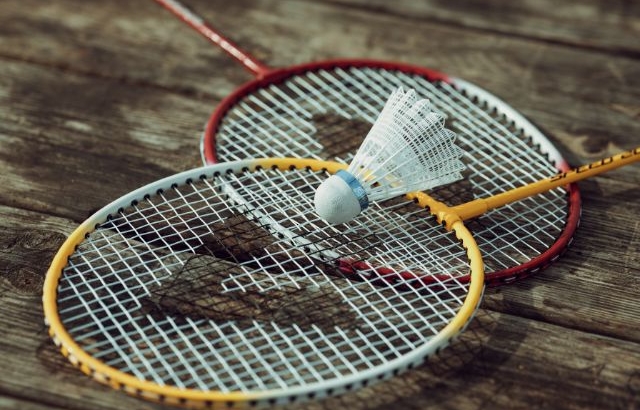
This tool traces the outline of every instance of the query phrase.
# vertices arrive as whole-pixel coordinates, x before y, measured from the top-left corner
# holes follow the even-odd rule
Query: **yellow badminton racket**
[[[503,199],[470,205],[468,210],[445,207],[425,194],[410,194],[448,226],[445,230],[426,210],[405,199],[368,210],[355,220],[338,228],[329,226],[312,212],[313,193],[322,180],[345,165],[315,160],[269,159],[230,162],[187,171],[138,189],[105,207],[79,226],[58,251],[46,275],[43,299],[45,318],[51,337],[71,363],[100,382],[147,399],[191,407],[281,404],[339,394],[388,378],[417,365],[447,345],[470,321],[481,299],[484,282],[481,252],[462,220],[485,209],[547,187],[574,181],[639,159],[640,148],[558,176]],[[341,264],[348,259],[361,262],[357,269],[347,270]]]

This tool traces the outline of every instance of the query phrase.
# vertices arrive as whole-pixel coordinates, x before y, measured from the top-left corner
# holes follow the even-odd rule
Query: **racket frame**
[[[360,68],[384,69],[422,76],[430,81],[443,81],[484,102],[499,114],[511,119],[514,123],[549,160],[559,172],[566,172],[571,168],[553,144],[545,137],[543,133],[515,109],[496,96],[473,84],[431,69],[395,62],[360,59],[338,59],[297,65],[293,67],[273,70],[241,86],[222,100],[213,112],[206,125],[200,144],[203,163],[212,164],[220,162],[215,150],[218,131],[224,118],[230,109],[243,98],[257,90],[284,82],[292,76],[320,70]],[[581,214],[581,196],[576,182],[565,186],[567,198],[567,215],[564,229],[548,249],[524,263],[497,271],[484,273],[488,285],[500,285],[514,281],[538,272],[554,262],[565,252],[572,242],[574,233],[579,225]]]
[[[271,68],[257,59],[224,36],[201,17],[177,0],[154,0],[207,39],[243,65],[255,78],[238,87],[217,105],[206,124],[200,143],[200,153],[203,164],[220,163],[216,150],[216,136],[224,118],[231,108],[243,98],[262,88],[283,82],[292,76],[310,72],[340,68],[364,68],[381,69],[422,76],[431,82],[442,81],[485,102],[494,110],[512,121],[530,139],[533,144],[539,146],[540,152],[548,156],[550,162],[561,172],[569,170],[569,166],[554,146],[542,132],[516,110],[499,98],[485,90],[465,81],[428,68],[397,62],[366,59],[336,59],[306,63],[284,68]],[[581,213],[581,200],[577,184],[569,184],[565,187],[567,198],[567,213],[564,228],[549,248],[525,262],[508,268],[486,273],[485,277],[488,285],[498,285],[511,282],[536,273],[555,261],[565,252],[572,242],[574,233],[579,225]]]
[[[142,380],[109,366],[87,353],[74,340],[65,328],[57,309],[57,288],[67,262],[79,244],[112,214],[144,200],[149,196],[203,177],[210,177],[218,173],[239,173],[255,170],[259,167],[266,169],[326,171],[332,174],[343,168],[344,164],[325,161],[289,158],[272,158],[235,161],[201,167],[167,177],[138,189],[105,206],[76,228],[59,249],[47,272],[43,288],[43,305],[46,325],[50,336],[63,355],[76,367],[97,381],[132,395],[159,402],[193,408],[211,407],[223,402],[228,408],[242,403],[251,406],[267,404],[272,405],[290,403],[299,400],[317,399],[331,395],[335,395],[393,377],[400,372],[418,366],[429,356],[437,353],[446,346],[461,332],[465,329],[477,310],[482,299],[484,288],[484,266],[480,251],[470,231],[460,222],[451,226],[464,249],[469,260],[470,272],[468,283],[468,292],[456,314],[440,332],[418,348],[381,366],[325,382],[284,389],[255,392],[239,392],[204,391],[190,388],[185,389],[174,386],[159,385],[150,381]]]

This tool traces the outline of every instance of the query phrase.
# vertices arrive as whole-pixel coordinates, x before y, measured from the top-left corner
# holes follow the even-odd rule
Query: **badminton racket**
[[[394,220],[385,230],[378,219],[385,218],[383,207],[372,209],[339,229],[329,226],[311,212],[315,187],[330,174],[346,165],[313,160],[271,159],[229,162],[188,171],[140,188],[105,207],[79,226],[57,252],[45,279],[43,299],[45,320],[52,338],[72,364],[99,381],[146,399],[192,407],[280,404],[329,396],[366,386],[412,368],[447,345],[469,323],[481,299],[484,282],[481,252],[463,221],[500,205],[639,160],[640,148],[484,200],[452,209],[421,192],[409,195],[414,201],[402,201],[417,210],[401,224]],[[332,249],[343,256],[367,262],[363,271],[345,273],[324,249]],[[384,267],[394,280],[381,280],[375,267]],[[428,219],[424,206],[437,218]],[[427,274],[432,280],[419,281]]]
[[[462,226],[446,232],[426,211],[403,198],[389,208],[408,207],[413,211],[401,213],[405,217],[383,225],[385,210],[369,210],[362,224],[351,224],[345,231],[329,227],[312,211],[315,186],[344,164],[306,160],[260,160],[223,163],[179,174],[144,187],[108,205],[86,221],[72,234],[57,254],[47,276],[44,294],[45,315],[52,337],[72,363],[97,380],[133,394],[158,401],[189,406],[279,404],[337,394],[383,380],[422,362],[423,358],[441,350],[467,324],[478,306],[484,283],[482,261],[470,233]],[[344,273],[340,261],[346,257],[386,269],[384,281],[373,267]],[[418,276],[434,275],[434,279],[417,287]],[[416,276],[410,280],[399,274],[391,280],[392,272],[413,272]],[[345,257],[336,261],[326,249]]]
[[[463,183],[431,191],[433,196],[452,206],[474,198],[500,193],[506,187],[521,186],[570,167],[551,142],[532,124],[515,110],[491,93],[465,81],[430,69],[395,62],[348,59],[313,62],[290,67],[273,69],[262,63],[211,27],[204,19],[175,0],[155,0],[242,64],[255,78],[238,88],[215,108],[207,124],[201,145],[204,163],[254,158],[283,156],[348,161],[361,143],[391,92],[401,86],[416,90],[419,95],[430,100],[436,109],[447,115],[447,127],[458,133],[457,144],[467,153],[464,159],[468,170]],[[515,211],[511,205],[497,209],[469,222],[478,243],[483,252],[488,283],[502,283],[536,272],[556,259],[570,243],[580,218],[580,196],[576,186],[567,186],[529,199],[525,212]]]

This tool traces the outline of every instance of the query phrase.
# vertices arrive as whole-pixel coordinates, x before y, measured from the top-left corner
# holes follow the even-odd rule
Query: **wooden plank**
[[[230,92],[232,86],[227,78],[241,82],[247,76],[224,55],[188,30],[187,36],[175,36],[173,32],[185,29],[182,23],[177,21],[152,1],[143,1],[135,5],[120,1],[110,1],[93,5],[84,2],[68,1],[47,4],[32,0],[9,0],[0,4],[0,34],[3,39],[0,56],[10,59],[33,62],[52,68],[108,77],[131,83],[152,83],[174,88],[188,94],[197,94],[200,88],[215,94],[219,88],[223,94]],[[170,61],[178,64],[165,64]]]
[[[0,163],[4,171],[0,176],[0,200],[5,204],[67,216],[79,222],[100,207],[135,188],[179,171],[201,165],[198,146],[207,104],[157,89],[142,89],[101,79],[72,74],[62,74],[37,66],[21,63],[7,62],[0,67],[1,72],[11,79],[11,85],[0,86],[0,101],[7,109],[0,110]]]
[[[575,144],[575,136],[585,139],[579,143],[593,150],[604,146],[611,139],[620,146],[626,135],[637,135],[638,97],[640,70],[637,60],[601,54],[487,32],[481,32],[351,8],[304,2],[263,0],[259,3],[235,2],[224,6],[193,0],[188,3],[247,49],[271,65],[280,66],[331,57],[363,57],[399,60],[436,68],[475,82],[497,94],[521,110],[566,145]],[[131,83],[151,84],[194,95],[213,94],[219,99],[249,77],[242,69],[186,26],[150,0],[132,8],[116,2],[104,2],[92,7],[79,7],[71,0],[46,5],[30,0],[34,3],[4,2],[6,39],[2,54],[13,58],[118,79]],[[629,35],[630,41],[636,43],[636,35]],[[278,16],[291,16],[285,22]],[[299,16],[315,16],[309,20]]]
[[[91,380],[72,367],[57,350],[49,338],[44,326],[41,303],[42,286],[46,269],[56,251],[75,224],[68,220],[13,208],[0,206],[0,305],[3,309],[0,318],[0,328],[9,329],[0,340],[0,349],[3,355],[3,370],[0,374],[0,405],[14,406],[21,409],[56,408],[74,409],[161,408],[111,390]]]
[[[497,34],[472,31],[349,8],[339,8],[324,4],[263,0],[257,5],[240,2],[218,7],[206,2],[193,0],[190,4],[246,48],[270,64],[278,66],[324,58],[357,56],[405,61],[439,69],[477,83],[503,98],[556,138],[563,148],[579,152],[581,156],[570,159],[582,161],[583,156],[600,153],[609,143],[615,148],[630,147],[625,142],[630,138],[640,143],[637,118],[640,114],[640,64],[634,59],[592,53],[519,38],[510,38]],[[117,80],[124,86],[150,85],[207,100],[197,127],[204,122],[212,107],[208,101],[217,102],[237,85],[250,77],[234,62],[152,1],[144,2],[137,7],[129,7],[116,2],[103,2],[93,7],[81,6],[70,0],[48,4],[28,0],[34,3],[4,2],[6,39],[0,53],[11,58]],[[281,15],[293,17],[283,22]],[[313,19],[295,18],[314,15]]]
[[[636,57],[640,56],[640,43],[636,40],[640,35],[640,3],[632,1],[582,0],[567,2],[561,2],[546,0],[515,2],[472,0],[460,2],[453,2],[437,0],[428,0],[417,2],[409,0],[390,2],[382,0],[327,0],[332,4],[400,17],[404,19],[428,23],[432,22],[486,32],[499,33],[507,37],[517,36],[576,47],[582,47],[619,55],[626,55]]]
[[[640,184],[640,168],[636,165],[628,168],[619,170],[603,179],[598,178],[580,184],[583,197],[583,210],[581,222],[571,246],[562,258],[537,276],[518,283],[488,292],[485,307],[567,327],[640,342],[640,333],[637,325],[631,325],[640,313],[640,307],[637,302],[640,291],[640,269],[638,262],[640,251],[640,225],[633,216],[640,214],[640,194],[637,189]]]
[[[543,407],[556,397],[563,397],[563,402],[552,403],[554,408],[604,407],[614,403],[620,407],[632,407],[639,404],[640,388],[637,370],[640,366],[640,344],[570,329],[540,321],[483,309],[460,339],[428,364],[389,381],[351,394],[294,408],[371,408],[392,406],[419,408],[431,405],[456,408],[517,407]],[[54,407],[112,409],[128,406],[135,408],[160,408],[153,404],[143,402],[97,384],[68,364],[49,339],[42,323],[40,288],[46,266],[65,235],[76,224],[68,220],[0,206],[0,263],[3,267],[0,278],[0,328],[12,329],[0,342],[0,350],[5,354],[4,371],[0,373],[0,385],[4,394],[13,397],[45,397]],[[489,295],[490,299],[509,292],[521,305],[508,307],[503,310],[537,309],[536,286],[529,281],[515,287],[503,287]],[[582,306],[583,301],[573,299],[571,311]],[[502,303],[514,303],[508,299]]]
[[[19,62],[7,62],[0,67],[0,72],[9,84],[0,84],[0,101],[2,105],[0,131],[0,159],[15,173],[2,175],[6,197],[19,201],[21,207],[35,209],[56,208],[51,210],[59,215],[72,210],[75,218],[87,216],[89,212],[121,194],[160,177],[198,164],[198,141],[202,125],[210,110],[208,101],[193,100],[161,89],[138,86],[77,74],[52,71],[47,68]],[[617,151],[637,145],[640,126],[633,113],[611,112],[613,105],[594,99],[596,90],[592,89],[593,97],[582,96],[573,102],[562,92],[549,92],[547,97],[562,109],[535,111],[535,120],[556,135],[574,163],[584,163]],[[608,90],[600,98],[635,99],[635,88],[620,89],[615,97]],[[69,207],[56,205],[56,201],[64,200],[68,197],[76,198]],[[101,187],[105,196],[94,198],[96,184]],[[60,173],[74,177],[72,184],[59,177]],[[640,65],[628,63],[630,76]],[[77,208],[85,199],[94,201],[81,209]],[[102,172],[117,168],[117,173]]]
[[[640,307],[637,302],[640,291],[640,224],[633,215],[640,215],[640,167],[634,166],[611,173],[609,180],[596,179],[581,184],[583,199],[582,219],[571,246],[561,259],[535,277],[488,293],[484,306],[501,311],[550,322],[573,329],[579,329],[629,340],[640,341],[639,327],[633,323],[640,314]]]
[[[61,410],[65,408],[63,407],[52,406],[50,403],[39,403],[29,400],[24,400],[20,398],[10,397],[0,395],[0,407],[4,410]]]

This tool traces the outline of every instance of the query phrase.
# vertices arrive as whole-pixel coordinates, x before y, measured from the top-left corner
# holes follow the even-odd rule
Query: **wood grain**
[[[499,95],[567,145],[577,138],[582,138],[583,153],[599,152],[609,141],[618,145],[635,132],[639,112],[640,73],[634,58],[599,53],[518,37],[462,29],[428,21],[415,21],[388,14],[371,11],[364,7],[337,7],[330,4],[264,0],[257,5],[243,0],[224,7],[224,13],[208,2],[194,1],[189,4],[258,58],[275,67],[321,59],[341,57],[361,57],[398,60],[430,67],[470,80]],[[236,63],[167,12],[149,1],[133,8],[118,2],[102,2],[99,6],[77,8],[73,0],[64,0],[48,6],[29,0],[33,4],[7,2],[5,54],[13,58],[109,78],[120,82],[150,84],[201,98],[208,96],[218,100],[250,77]],[[54,22],[61,36],[49,36],[52,15],[69,16]],[[627,33],[626,37],[635,43],[637,35]],[[478,15],[483,9],[469,5]],[[315,16],[311,19],[299,18],[306,14]],[[25,17],[24,8],[30,8],[30,13]],[[200,127],[206,116],[194,126]]]
[[[50,342],[42,324],[41,287],[53,253],[75,226],[98,208],[141,185],[199,164],[198,143],[204,122],[216,103],[251,76],[233,61],[151,1],[133,3],[114,0],[105,2],[9,0],[0,3],[0,296],[0,347],[4,368],[0,375],[0,407],[9,409],[162,408],[96,384],[67,363]],[[216,2],[191,0],[187,3],[258,58],[273,66],[337,57],[363,57],[398,60],[436,68],[476,83],[505,99],[547,132],[571,161],[577,164],[640,145],[640,68],[638,8],[634,1],[581,0],[567,5],[543,1],[517,2],[439,1],[383,3],[354,0],[311,2],[305,0]],[[340,397],[294,408],[578,408],[640,408],[640,222],[640,167],[634,165],[582,183],[583,219],[571,248],[559,261],[533,278],[488,291],[483,311],[463,338],[431,363],[382,384]]]
[[[362,9],[416,21],[440,23],[449,26],[458,26],[479,31],[497,33],[509,37],[519,37],[535,39],[541,41],[566,45],[571,47],[592,49],[617,55],[626,55],[636,57],[640,54],[640,43],[634,40],[640,35],[640,4],[632,1],[584,0],[565,2],[546,0],[505,3],[499,0],[481,0],[451,3],[445,0],[428,0],[420,2],[406,1],[386,2],[382,0],[333,0],[329,2],[346,7]]]

